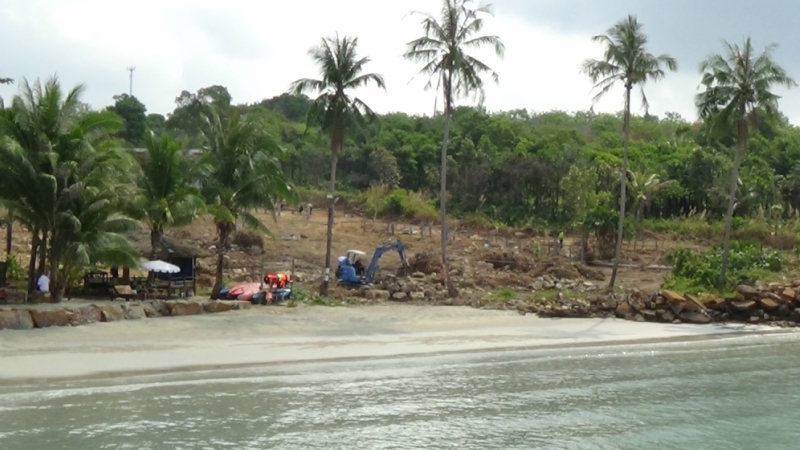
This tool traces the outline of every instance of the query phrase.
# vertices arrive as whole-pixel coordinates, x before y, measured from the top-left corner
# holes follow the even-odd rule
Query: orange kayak
[[[244,296],[248,296],[247,301],[254,295],[258,293],[261,283],[248,283],[246,284],[239,285],[230,289],[227,296],[230,299],[238,299],[245,300]]]

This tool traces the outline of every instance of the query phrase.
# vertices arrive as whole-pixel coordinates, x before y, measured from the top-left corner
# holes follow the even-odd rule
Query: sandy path
[[[487,311],[468,308],[401,305],[376,305],[359,307],[286,307],[263,308],[219,314],[97,324],[73,328],[53,328],[31,331],[0,331],[0,380],[84,376],[102,373],[163,370],[358,357],[380,357],[425,353],[485,350],[495,348],[514,348],[701,336],[710,334],[740,331],[762,331],[756,328],[636,323],[616,320],[572,319],[552,320],[520,315],[513,311]]]

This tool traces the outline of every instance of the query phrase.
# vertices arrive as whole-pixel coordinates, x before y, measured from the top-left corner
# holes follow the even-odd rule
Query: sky
[[[0,6],[0,77],[44,79],[56,74],[64,86],[87,85],[84,100],[97,110],[113,103],[113,95],[129,92],[129,67],[133,67],[133,94],[147,106],[149,113],[169,114],[179,93],[217,84],[228,87],[235,103],[251,103],[283,93],[298,78],[318,78],[318,71],[306,53],[324,37],[339,34],[359,37],[359,54],[372,58],[366,69],[384,75],[388,89],[366,88],[356,94],[379,113],[399,111],[415,114],[432,114],[435,92],[424,91],[425,77],[414,77],[420,67],[402,58],[406,43],[420,35],[419,17],[407,14],[414,10],[437,13],[442,0],[379,1],[375,0],[295,0],[289,1],[219,0],[3,0]],[[740,43],[749,34],[758,50],[773,42],[781,44],[774,56],[790,73],[800,79],[800,62],[789,50],[800,46],[800,34],[795,19],[800,16],[800,3],[787,0],[672,0],[668,2],[641,0],[493,0],[494,17],[488,19],[484,33],[500,35],[507,47],[504,60],[482,50],[474,54],[498,72],[500,81],[487,87],[485,106],[490,111],[524,108],[534,112],[587,110],[592,105],[591,82],[579,71],[583,60],[602,56],[602,47],[590,41],[593,35],[601,34],[629,13],[638,17],[649,37],[649,52],[669,54],[678,59],[679,71],[645,87],[653,115],[673,111],[690,120],[697,118],[693,102],[699,83],[698,65],[708,54],[722,51],[722,39]],[[792,91],[779,90],[782,109],[794,124],[800,124],[800,88]],[[609,92],[594,108],[599,112],[616,112],[622,108],[622,89]],[[0,96],[7,100],[17,92],[17,86],[0,86]]]

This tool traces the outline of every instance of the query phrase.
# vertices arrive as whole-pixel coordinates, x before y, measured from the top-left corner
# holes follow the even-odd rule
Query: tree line
[[[799,133],[778,110],[774,86],[794,87],[795,82],[773,59],[774,44],[757,53],[748,37],[741,46],[724,42],[724,52],[710,56],[699,68],[703,90],[695,99],[701,121],[691,123],[671,112],[661,118],[650,115],[643,86],[677,70],[677,62],[671,56],[650,54],[646,34],[637,19],[630,15],[592,39],[605,47],[601,58],[587,60],[580,68],[595,84],[598,99],[617,84],[625,89],[625,100],[620,114],[595,114],[592,110],[572,113],[557,111],[538,113],[520,110],[489,113],[481,107],[456,106],[459,98],[482,97],[484,83],[499,77],[486,63],[471,56],[469,50],[489,45],[499,58],[505,53],[501,37],[481,34],[490,7],[477,7],[469,0],[444,0],[440,16],[420,13],[422,37],[408,43],[405,58],[420,65],[420,74],[428,79],[427,89],[439,89],[444,110],[430,118],[399,113],[377,115],[353,93],[368,84],[386,89],[381,75],[367,72],[370,58],[358,55],[358,38],[347,36],[325,38],[308,52],[319,68],[319,77],[298,80],[282,95],[253,104],[234,104],[226,87],[215,85],[193,92],[183,91],[176,99],[176,109],[166,117],[147,113],[137,98],[122,94],[108,110],[124,118],[124,125],[111,135],[134,146],[147,145],[149,133],[173,139],[184,150],[199,148],[211,152],[215,141],[209,138],[208,110],[256,124],[279,144],[269,153],[276,178],[300,186],[327,187],[329,224],[324,293],[329,283],[331,228],[336,190],[382,189],[387,198],[400,198],[403,192],[415,192],[439,203],[439,222],[447,229],[447,204],[451,213],[515,225],[539,226],[544,224],[583,229],[616,228],[616,236],[611,235],[616,272],[625,223],[651,217],[671,218],[693,214],[726,219],[723,261],[727,261],[733,215],[746,216],[766,209],[786,216],[795,214],[800,204]],[[215,214],[220,236],[225,234],[234,217]],[[644,115],[632,115],[632,95],[641,92]],[[442,259],[447,268],[446,233],[442,233]],[[46,241],[50,236],[31,225]],[[458,293],[446,279],[451,296]],[[719,280],[724,284],[725,263]],[[199,195],[207,200],[221,197]],[[241,206],[244,212],[255,203]]]

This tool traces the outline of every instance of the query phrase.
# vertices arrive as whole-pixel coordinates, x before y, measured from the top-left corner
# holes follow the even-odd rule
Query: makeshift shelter
[[[181,272],[175,273],[155,273],[155,287],[166,290],[168,298],[174,292],[184,295],[192,295],[196,290],[196,269],[198,256],[204,256],[202,251],[177,243],[172,239],[162,236],[159,247],[155,255],[156,259],[164,261],[179,267]],[[130,240],[136,247],[140,255],[147,260],[151,258],[151,247],[149,233],[145,232],[130,236]],[[123,273],[129,274],[127,267]]]

